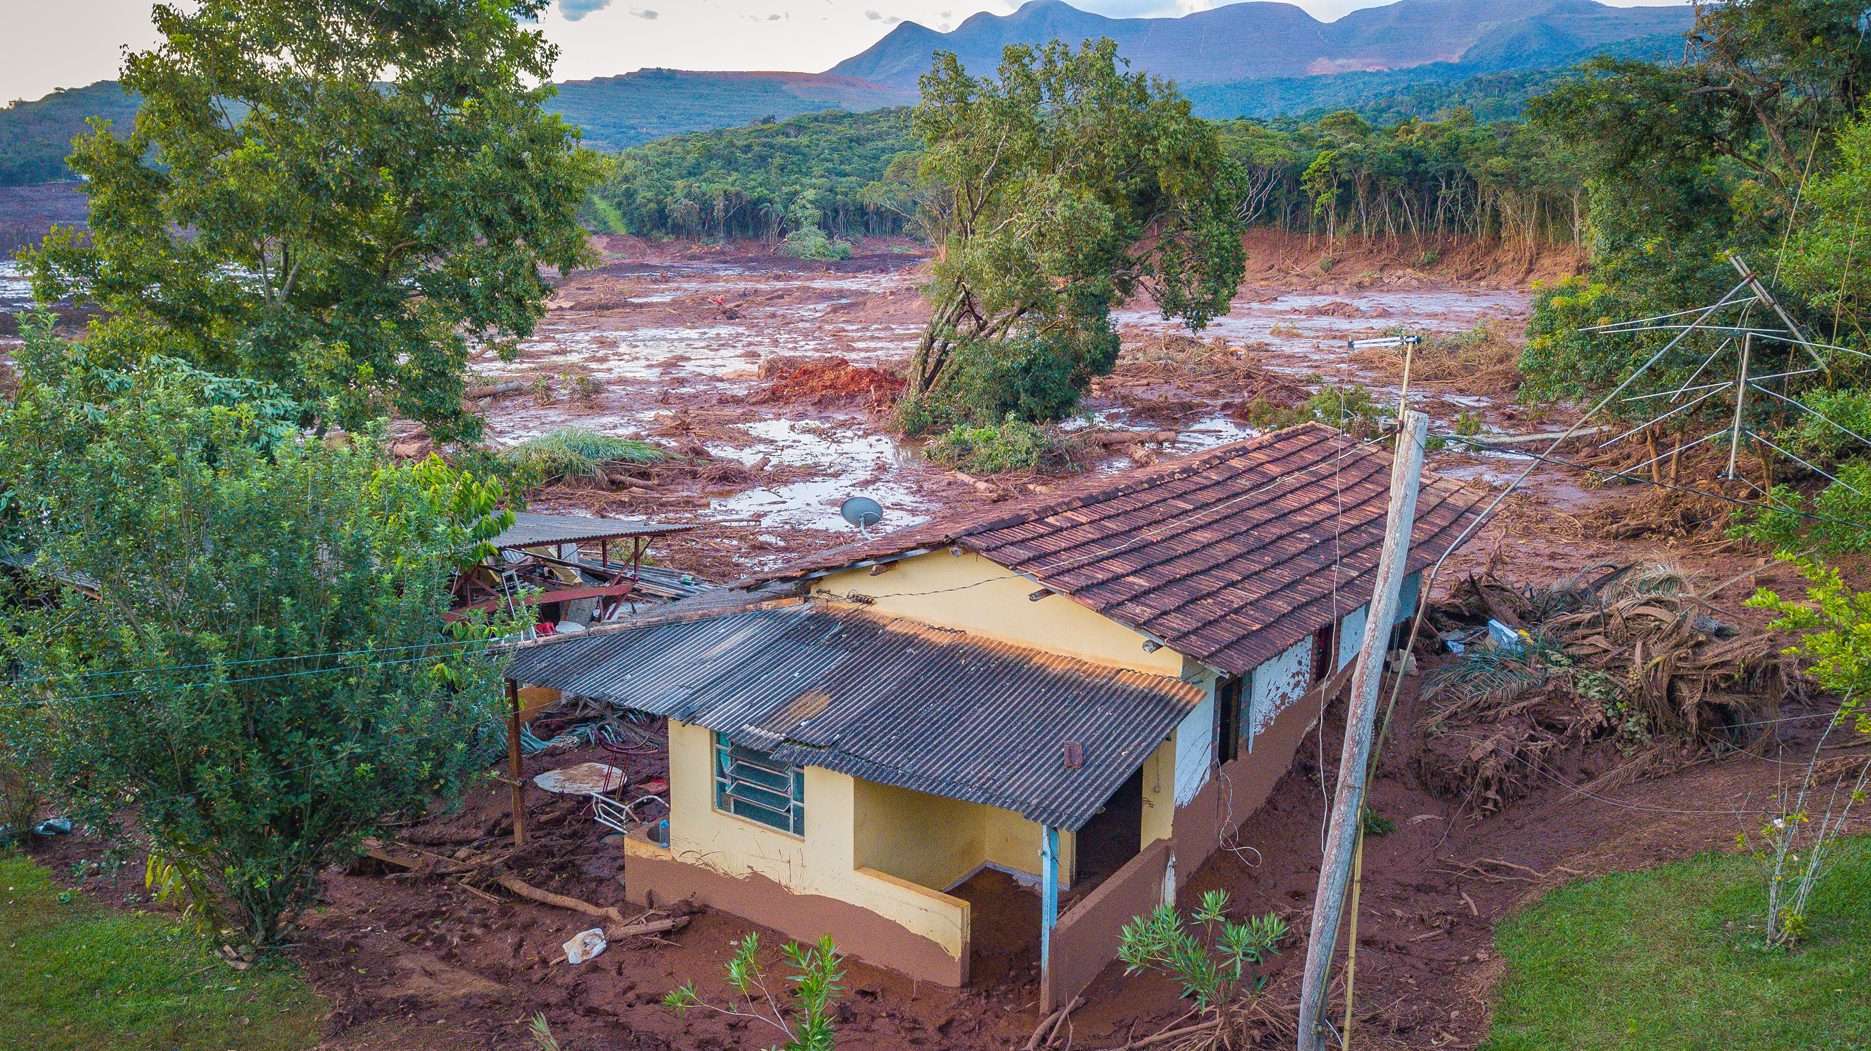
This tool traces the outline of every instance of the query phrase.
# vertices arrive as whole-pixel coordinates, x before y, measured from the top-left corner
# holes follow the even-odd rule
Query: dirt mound
[[[1457,383],[1464,395],[1510,395],[1517,392],[1523,380],[1518,364],[1525,340],[1518,327],[1490,321],[1469,332],[1428,336],[1409,353],[1409,375],[1411,383]],[[1404,352],[1395,348],[1366,348],[1353,355],[1363,363],[1401,381],[1405,364]]]
[[[1181,333],[1146,333],[1135,328],[1123,331],[1124,349],[1112,374],[1094,380],[1092,395],[1114,398],[1143,419],[1178,420],[1215,411],[1217,399],[1240,405],[1263,400],[1289,406],[1303,403],[1311,394],[1305,386],[1263,365],[1260,359],[1270,349],[1265,343],[1237,344],[1218,338],[1204,340]]]
[[[1455,281],[1501,287],[1523,287],[1532,280],[1551,279],[1577,273],[1585,261],[1580,246],[1543,244],[1529,246],[1505,243],[1497,239],[1478,239],[1453,236],[1389,239],[1313,235],[1268,227],[1254,227],[1244,233],[1248,283],[1358,288],[1380,285],[1405,285]]]
[[[859,404],[881,409],[893,402],[906,384],[902,376],[880,368],[855,365],[843,357],[775,355],[760,362],[759,376],[767,385],[747,397],[749,404],[806,403],[819,407]]]
[[[1489,813],[1528,793],[1560,754],[1570,755],[1572,769],[1596,765],[1595,776],[1620,756],[1651,764],[1765,742],[1782,702],[1803,695],[1803,683],[1780,638],[1743,630],[1718,618],[1694,578],[1672,567],[1653,563],[1597,567],[1544,587],[1506,584],[1491,573],[1467,576],[1428,616],[1434,639],[1456,654],[1424,678],[1424,743],[1416,771],[1433,790]]]

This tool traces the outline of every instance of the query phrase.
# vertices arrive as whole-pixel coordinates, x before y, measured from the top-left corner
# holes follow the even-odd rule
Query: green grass
[[[1790,952],[1760,948],[1764,893],[1760,862],[1744,855],[1707,855],[1647,872],[1620,874],[1570,885],[1550,894],[1497,930],[1496,945],[1507,967],[1485,1051],[1568,1049],[1835,1049],[1871,1047],[1871,852],[1871,838],[1842,843],[1811,904],[1808,939]]]
[[[210,944],[190,930],[156,916],[113,912],[52,884],[45,869],[21,857],[0,855],[0,1048],[39,1051],[89,1051],[100,1047],[121,1051],[219,1051],[231,1048],[259,1051],[311,1048],[318,1040],[325,1007],[286,964],[270,963],[240,973],[215,960]]]

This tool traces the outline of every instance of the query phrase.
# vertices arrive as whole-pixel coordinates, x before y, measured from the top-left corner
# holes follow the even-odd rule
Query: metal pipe
[[[1731,480],[1736,477],[1735,471],[1739,445],[1742,434],[1742,421],[1746,391],[1749,385],[1748,374],[1751,354],[1752,334],[1743,337],[1741,346],[1739,374],[1735,382],[1736,397],[1731,436],[1731,441],[1725,477]]]
[[[505,683],[506,695],[509,709],[508,716],[509,767],[514,843],[516,847],[523,846],[526,842],[521,741],[521,709],[517,681],[508,678]]]

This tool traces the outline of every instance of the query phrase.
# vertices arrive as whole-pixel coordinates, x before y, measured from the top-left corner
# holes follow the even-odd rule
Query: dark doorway
[[[1142,772],[1140,767],[1107,800],[1101,810],[1079,831],[1076,841],[1076,866],[1073,889],[1075,893],[1089,891],[1118,870],[1141,850]]]

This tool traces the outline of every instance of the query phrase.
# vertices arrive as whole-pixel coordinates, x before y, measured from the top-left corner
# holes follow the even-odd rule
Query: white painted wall
[[[1180,723],[1175,733],[1175,783],[1174,798],[1177,806],[1187,805],[1207,782],[1215,757],[1214,737],[1217,720],[1214,691],[1211,683],[1204,700]]]
[[[1342,669],[1354,661],[1361,647],[1368,618],[1369,606],[1358,607],[1340,621],[1335,670]]]
[[[1252,674],[1247,720],[1249,729],[1248,745],[1251,753],[1253,741],[1279,713],[1305,694],[1312,681],[1311,671],[1313,638],[1309,636],[1300,640],[1278,655],[1255,668]]]

